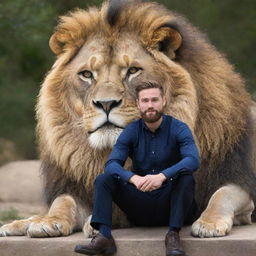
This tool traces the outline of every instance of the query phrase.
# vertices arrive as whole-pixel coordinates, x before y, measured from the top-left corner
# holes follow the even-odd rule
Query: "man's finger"
[[[151,184],[152,185],[150,185],[146,188],[144,192],[149,192],[154,190],[158,188],[158,187],[155,186]]]
[[[137,189],[141,189],[141,187],[144,183],[145,181],[145,177],[143,177],[139,176],[141,177],[137,180],[136,185]]]
[[[138,181],[137,188],[141,190],[142,186],[145,184],[146,180],[145,179],[141,180],[139,183]]]
[[[142,184],[141,189],[144,190],[146,189],[151,182],[150,180],[144,180],[146,181]]]
[[[153,189],[153,185],[151,181],[151,180],[149,180],[145,182],[141,188],[142,191],[149,191],[152,187]]]

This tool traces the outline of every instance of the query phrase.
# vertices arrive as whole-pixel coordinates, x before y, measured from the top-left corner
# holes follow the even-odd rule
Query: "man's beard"
[[[153,123],[158,121],[163,115],[163,110],[158,111],[152,108],[149,109],[143,112],[140,112],[141,114],[142,119],[146,122],[149,123]],[[148,117],[147,112],[152,112],[150,111],[154,111],[154,113],[151,113],[150,117],[149,115]]]

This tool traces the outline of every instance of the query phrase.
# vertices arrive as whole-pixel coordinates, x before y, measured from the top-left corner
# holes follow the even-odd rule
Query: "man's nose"
[[[148,107],[153,107],[153,102],[152,101],[148,101]]]

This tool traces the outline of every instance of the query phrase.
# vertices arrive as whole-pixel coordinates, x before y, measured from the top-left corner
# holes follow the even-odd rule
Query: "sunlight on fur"
[[[122,130],[123,129],[114,128],[116,129],[107,130],[104,129],[103,131],[99,130],[90,135],[88,139],[89,139],[89,142],[92,147],[92,148],[97,149],[112,148],[114,145],[116,141]]]

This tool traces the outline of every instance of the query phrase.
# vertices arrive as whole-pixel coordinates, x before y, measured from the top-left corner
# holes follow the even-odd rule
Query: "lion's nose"
[[[107,101],[93,101],[93,104],[98,108],[99,108],[103,109],[106,113],[106,114],[110,114],[108,113],[114,108],[120,105],[122,101],[123,100],[111,100]]]

